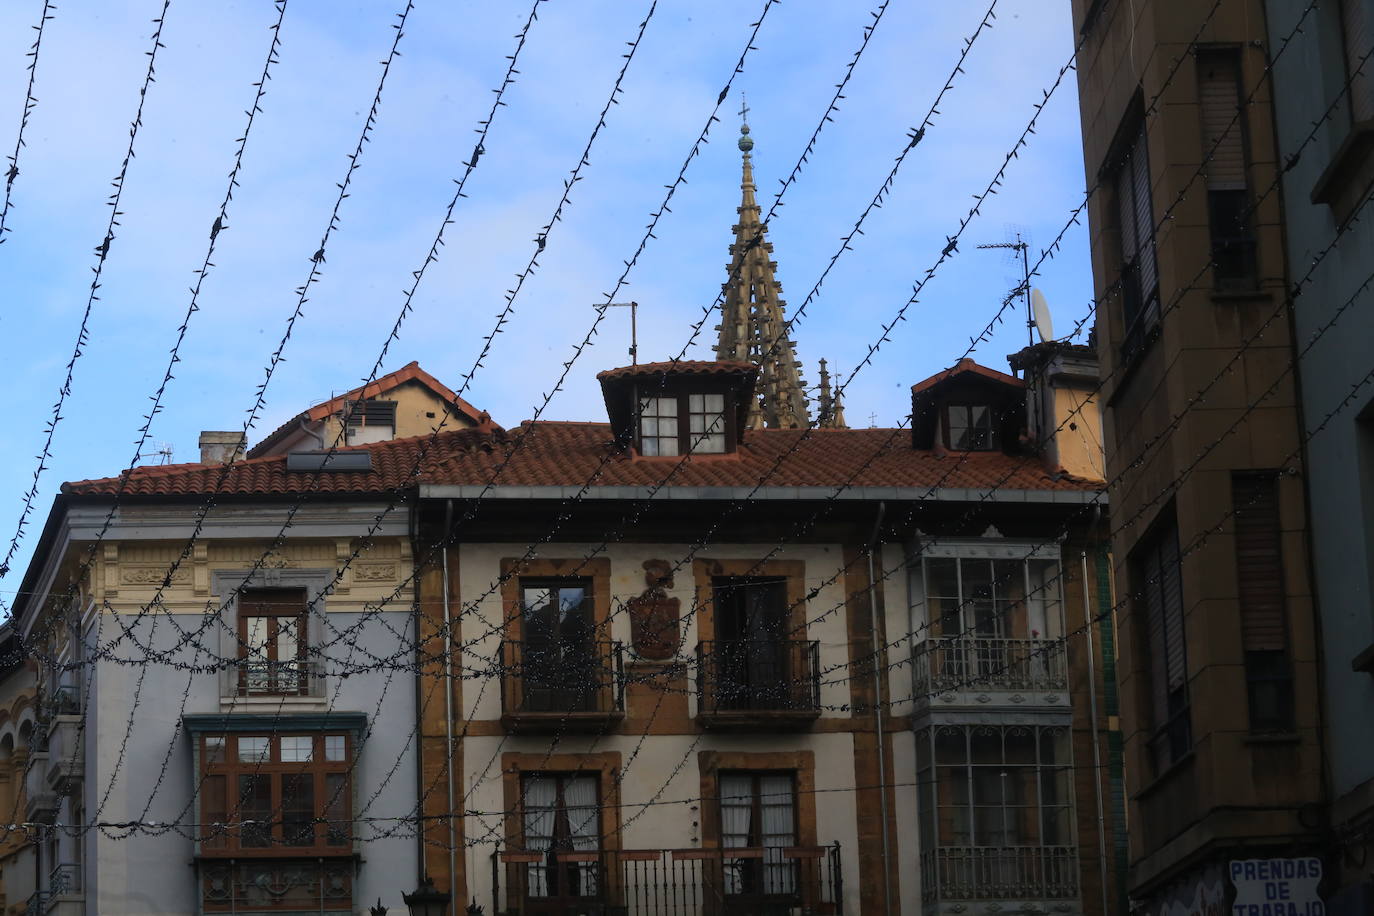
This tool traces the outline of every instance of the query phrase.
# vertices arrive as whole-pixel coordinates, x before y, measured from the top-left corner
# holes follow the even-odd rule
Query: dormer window
[[[642,398],[639,407],[639,453],[645,457],[676,456],[689,453],[700,454],[721,454],[727,451],[728,417],[726,413],[726,396],[722,393],[690,393]],[[687,419],[685,427],[681,420],[684,415]]]
[[[689,430],[692,451],[698,453],[724,453],[726,449],[726,434],[727,420],[724,394],[688,394],[689,412]]]
[[[758,369],[745,361],[677,361],[633,365],[598,373],[617,447],[643,458],[734,454],[746,432]]]
[[[675,456],[681,453],[679,446],[678,397],[654,397],[642,399],[640,406],[640,453],[647,456]]]
[[[977,364],[970,359],[963,359],[953,367],[917,383],[912,389],[912,444],[917,449],[943,449],[954,453],[1017,450],[1025,427],[1027,386],[1024,380]]]
[[[992,407],[986,404],[949,404],[946,408],[946,447],[956,451],[994,451],[1000,449],[998,430],[999,422]]]

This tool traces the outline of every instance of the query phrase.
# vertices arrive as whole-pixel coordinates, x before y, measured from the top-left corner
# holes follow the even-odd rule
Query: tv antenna
[[[159,456],[159,465],[167,465],[171,463],[174,452],[172,444],[168,442],[161,442],[155,454]]]
[[[598,307],[608,308],[613,307],[629,307],[631,316],[631,343],[628,349],[632,365],[637,365],[637,301],[623,302],[597,303]]]
[[[991,243],[976,245],[980,249],[1010,249],[1020,252],[1023,265],[1023,279],[1021,288],[1025,296],[1028,336],[1029,343],[1033,346],[1035,342],[1033,331],[1036,325],[1033,313],[1028,260],[1028,245],[1023,239],[1020,232],[1016,233],[1016,241],[1012,242]]]

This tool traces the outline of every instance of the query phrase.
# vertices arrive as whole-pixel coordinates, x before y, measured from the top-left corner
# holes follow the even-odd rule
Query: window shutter
[[[1370,8],[1371,0],[1341,0],[1340,7],[1343,31],[1347,72],[1350,77],[1350,98],[1353,120],[1360,121],[1374,119],[1374,56],[1369,55],[1374,45],[1374,15]],[[1360,74],[1354,74],[1364,61]]]
[[[1159,545],[1161,573],[1161,583],[1165,636],[1167,682],[1170,693],[1184,686],[1186,679],[1186,654],[1184,630],[1183,599],[1181,585],[1180,555],[1177,528],[1172,526],[1161,537]]]
[[[1155,261],[1154,240],[1155,236],[1151,200],[1151,185],[1146,134],[1143,122],[1130,156],[1130,163],[1135,202],[1135,227],[1136,253],[1140,269],[1140,287],[1143,305],[1149,302],[1157,284],[1157,273]]]
[[[1246,186],[1243,127],[1242,119],[1237,116],[1239,108],[1239,56],[1237,50],[1228,49],[1199,52],[1196,57],[1198,74],[1203,154],[1212,156],[1206,166],[1207,189],[1212,190],[1244,190]]]
[[[1286,634],[1281,544],[1276,479],[1271,475],[1233,475],[1232,486],[1236,564],[1238,578],[1243,648],[1247,651],[1285,650]]]
[[[1149,670],[1154,724],[1161,725],[1167,720],[1167,654],[1159,560],[1158,552],[1150,546],[1137,568],[1139,583],[1137,591],[1143,595],[1143,606],[1148,645]]]
[[[344,411],[347,417],[347,423],[348,427],[365,426],[395,426],[397,402],[393,401],[371,400],[346,402]]]
[[[1121,249],[1124,261],[1129,263],[1135,260],[1137,251],[1135,228],[1135,213],[1133,187],[1133,180],[1129,158],[1116,176],[1116,195],[1119,209],[1118,218],[1121,235]]]

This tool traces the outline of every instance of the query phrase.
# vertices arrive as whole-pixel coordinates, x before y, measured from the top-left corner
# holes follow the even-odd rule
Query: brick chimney
[[[204,464],[225,464],[243,459],[246,443],[243,431],[202,431],[199,438],[200,462]]]

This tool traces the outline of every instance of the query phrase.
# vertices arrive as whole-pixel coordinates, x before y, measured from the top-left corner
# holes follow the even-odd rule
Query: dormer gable
[[[967,357],[955,365],[912,386],[912,431],[914,448],[928,450],[1018,452],[1024,428],[1026,385],[1021,379],[980,365]]]
[[[246,453],[249,458],[286,454],[302,450],[328,448],[331,444],[360,445],[430,433],[442,422],[445,429],[461,429],[482,425],[485,415],[413,361],[401,369],[309,408],[284,423]]]
[[[750,363],[731,361],[674,361],[633,365],[598,373],[609,420],[617,444],[637,457],[650,458],[733,454],[737,449],[747,426],[758,370]]]

